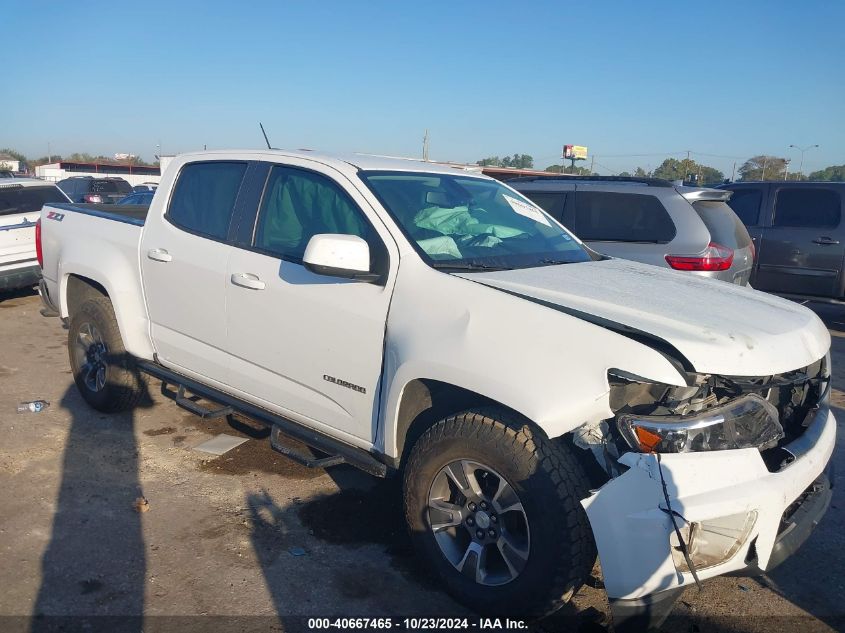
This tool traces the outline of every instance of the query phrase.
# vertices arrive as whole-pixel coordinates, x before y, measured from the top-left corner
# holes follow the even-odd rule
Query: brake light
[[[36,221],[35,230],[35,243],[37,259],[39,265],[43,270],[43,257],[42,242],[41,217]]]
[[[97,194],[85,194],[84,199],[86,203],[102,203],[103,201],[102,196]]]
[[[721,271],[729,269],[732,264],[734,256],[734,251],[729,248],[711,241],[702,253],[695,255],[666,255],[665,259],[673,269],[688,271]]]

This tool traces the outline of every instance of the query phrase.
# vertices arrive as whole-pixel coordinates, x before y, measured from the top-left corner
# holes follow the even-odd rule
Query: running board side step
[[[288,457],[307,467],[320,468],[346,463],[377,477],[387,477],[388,466],[367,450],[352,446],[314,429],[266,410],[174,372],[154,362],[138,360],[137,365],[139,370],[162,381],[162,393],[190,412],[205,418],[218,417],[239,413],[270,428],[273,448]],[[287,436],[329,456],[324,458],[314,458],[303,455],[278,442],[280,434]],[[186,391],[199,397],[221,405],[220,409],[209,409],[198,404],[191,398],[185,395]],[[178,391],[165,393],[166,385],[176,386]]]
[[[271,433],[270,439],[272,448],[283,455],[305,467],[310,468],[325,468],[346,463],[345,457],[341,455],[331,455],[321,458],[311,457],[307,456],[284,444],[281,440],[285,435],[279,427],[274,427]]]
[[[166,390],[168,382],[162,381],[161,392],[164,396],[173,400],[178,406],[203,419],[213,419],[230,416],[236,411],[230,406],[226,406],[215,409],[211,409],[204,407],[196,402],[192,399],[185,396],[185,390],[184,385],[179,384],[177,393],[173,397],[172,393]]]

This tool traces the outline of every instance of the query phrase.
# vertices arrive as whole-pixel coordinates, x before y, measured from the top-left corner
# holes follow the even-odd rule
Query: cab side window
[[[226,239],[234,210],[235,204],[247,166],[245,162],[219,162],[188,163],[182,168],[173,192],[166,217],[171,223],[191,233],[221,241]]]
[[[316,234],[337,234],[354,235],[365,239],[370,246],[371,258],[384,247],[363,214],[345,192],[329,178],[313,172],[285,166],[274,166],[269,174],[260,206],[253,242],[253,248],[270,255],[301,264],[309,240]]]
[[[841,218],[841,202],[839,194],[832,189],[814,188],[799,188],[781,188],[776,195],[774,225],[784,227],[803,227],[834,228],[839,225]]]

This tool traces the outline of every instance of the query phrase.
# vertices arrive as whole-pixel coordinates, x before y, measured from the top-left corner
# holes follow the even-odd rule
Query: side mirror
[[[307,245],[303,258],[303,263],[306,269],[316,274],[356,280],[370,283],[380,280],[380,275],[370,272],[370,256],[369,247],[366,241],[360,237],[352,235],[336,234],[318,234],[311,237]]]

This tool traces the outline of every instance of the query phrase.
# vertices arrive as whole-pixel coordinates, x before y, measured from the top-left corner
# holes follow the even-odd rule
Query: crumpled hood
[[[729,283],[624,260],[606,260],[506,271],[460,274],[463,278],[495,288],[636,329],[664,340],[681,352],[698,372],[740,376],[761,376],[782,373],[809,365],[826,354],[830,346],[829,332],[819,318],[807,308],[778,297]],[[620,368],[635,372],[636,368]]]

